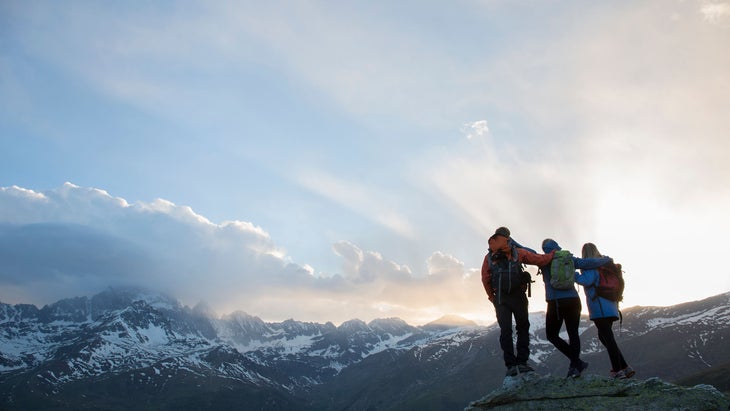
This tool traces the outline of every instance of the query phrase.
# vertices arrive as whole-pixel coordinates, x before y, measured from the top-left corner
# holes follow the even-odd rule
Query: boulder
[[[668,383],[658,378],[650,378],[646,380],[630,379],[619,380],[595,375],[587,375],[574,379],[562,378],[551,376],[540,376],[534,372],[513,377],[506,377],[501,388],[470,404],[464,411],[501,410],[634,410],[730,410],[730,399],[710,385],[699,385],[692,387],[683,387]]]

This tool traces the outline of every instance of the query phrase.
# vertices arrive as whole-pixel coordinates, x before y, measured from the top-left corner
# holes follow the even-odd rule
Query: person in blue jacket
[[[582,307],[580,298],[574,286],[566,290],[555,289],[551,284],[551,266],[547,265],[540,268],[545,286],[546,299],[547,305],[545,327],[547,339],[564,355],[570,360],[567,377],[577,378],[588,367],[588,363],[580,359],[581,347],[579,333],[579,326]],[[574,266],[578,269],[587,269],[596,268],[610,261],[610,258],[600,256],[596,258],[581,258],[573,257]],[[545,254],[562,249],[555,240],[548,238],[542,242],[542,249]],[[564,322],[569,341],[565,341],[559,334]]]
[[[610,375],[615,378],[623,379],[630,378],[636,373],[626,362],[619,348],[612,331],[612,325],[620,316],[617,302],[606,299],[597,295],[596,285],[597,287],[600,277],[598,270],[594,269],[581,270],[581,274],[576,273],[575,280],[577,283],[583,286],[588,307],[590,320],[593,321],[598,331],[598,335],[599,339],[608,352],[612,368]],[[598,258],[602,256],[599,252],[596,246],[592,243],[585,243],[582,249],[582,258]]]

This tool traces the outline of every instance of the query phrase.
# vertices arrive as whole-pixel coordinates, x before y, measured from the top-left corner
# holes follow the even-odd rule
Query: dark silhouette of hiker
[[[551,283],[551,264],[540,267],[545,287],[547,306],[545,328],[547,339],[564,355],[570,360],[567,376],[576,378],[588,367],[588,363],[580,359],[581,347],[579,333],[579,327],[582,307],[580,298],[573,284],[569,289],[555,289]],[[609,257],[591,258],[584,259],[572,257],[575,269],[589,269],[596,268],[610,261]],[[555,240],[548,238],[541,243],[543,252],[548,253],[557,251],[562,249]],[[569,341],[565,341],[559,334],[564,322]]]
[[[600,275],[597,269],[589,269],[583,270],[581,274],[576,274],[575,281],[579,284],[583,286],[589,311],[590,318],[594,323],[598,331],[598,335],[599,339],[606,349],[608,353],[612,367],[610,374],[611,377],[621,379],[631,378],[636,372],[626,362],[619,348],[614,336],[612,329],[613,323],[618,320],[620,315],[618,307],[618,302],[607,299],[598,295],[596,288],[599,282]],[[591,243],[585,243],[582,249],[582,258],[598,258],[602,257],[595,245]]]
[[[510,231],[504,227],[500,227],[489,239],[489,249],[482,266],[482,282],[489,299],[494,305],[497,319],[500,329],[500,346],[503,351],[505,364],[508,376],[513,376],[523,372],[535,371],[527,364],[529,356],[529,334],[528,301],[526,293],[530,280],[529,273],[524,271],[523,264],[542,266],[549,264],[552,258],[552,254],[537,254],[524,248],[517,247],[516,243],[510,239]],[[513,316],[515,321],[517,337],[516,348],[516,356],[513,341],[512,320]]]

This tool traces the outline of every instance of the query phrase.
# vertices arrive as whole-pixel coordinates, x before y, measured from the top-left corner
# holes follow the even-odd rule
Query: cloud
[[[250,222],[230,220],[216,225],[186,206],[180,206],[165,200],[129,203],[102,190],[80,187],[67,183],[58,189],[38,192],[16,186],[0,188],[0,301],[14,303],[25,302],[44,304],[63,298],[96,293],[110,285],[139,285],[171,293],[190,306],[203,299],[221,314],[242,309],[267,318],[280,320],[294,316],[302,320],[331,321],[339,322],[358,317],[368,320],[381,316],[399,316],[412,321],[429,321],[444,313],[469,312],[474,309],[456,295],[473,286],[473,281],[468,285],[457,260],[443,253],[436,253],[430,261],[430,276],[414,274],[409,267],[386,259],[377,251],[362,250],[353,243],[343,241],[333,244],[333,251],[342,258],[342,273],[315,274],[312,267],[295,263],[271,239],[266,231]]]
[[[434,252],[428,260],[428,273],[431,275],[442,275],[456,277],[464,275],[464,263],[452,256],[441,252]]]
[[[400,265],[384,259],[380,253],[372,251],[363,251],[355,245],[346,241],[342,241],[333,245],[333,251],[343,258],[343,271],[347,279],[360,283],[365,282],[372,283],[378,280],[395,281],[402,281],[412,277],[412,273],[409,267]]]
[[[713,2],[702,5],[700,11],[705,19],[709,22],[715,24],[730,23],[730,4],[723,2]]]
[[[260,269],[275,277],[286,268],[281,255],[263,230],[245,222],[226,222],[217,226],[188,208],[162,200],[146,203],[128,204],[125,200],[113,197],[102,190],[78,187],[68,183],[59,189],[39,193],[16,187],[4,188],[0,193],[3,219],[2,224],[4,251],[2,276],[7,281],[32,287],[40,284],[38,300],[68,297],[70,292],[85,294],[97,291],[101,285],[142,284],[171,291],[188,298],[195,298],[195,288],[202,290],[201,298],[210,298],[213,291],[229,282],[241,286],[253,278]]]
[[[461,130],[466,136],[470,140],[474,138],[481,137],[485,136],[489,131],[488,125],[486,120],[480,120],[469,123],[464,124]]]

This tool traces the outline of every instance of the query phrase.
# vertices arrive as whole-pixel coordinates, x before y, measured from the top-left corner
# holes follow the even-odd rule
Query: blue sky
[[[712,256],[724,256],[730,199],[728,155],[730,151],[730,2],[690,0],[597,3],[484,1],[430,2],[91,2],[5,1],[0,4],[0,237],[0,302],[46,304],[64,297],[94,294],[109,285],[140,283],[169,291],[191,306],[202,299],[221,314],[240,309],[270,320],[338,321],[398,316],[416,324],[456,313],[484,323],[494,320],[478,277],[488,237],[498,225],[509,225],[516,239],[536,249],[546,236],[577,253],[587,240],[625,265],[628,285],[625,305],[669,305],[730,290],[730,280]],[[687,281],[688,275],[714,275],[717,280]],[[530,307],[544,309],[539,287]]]

